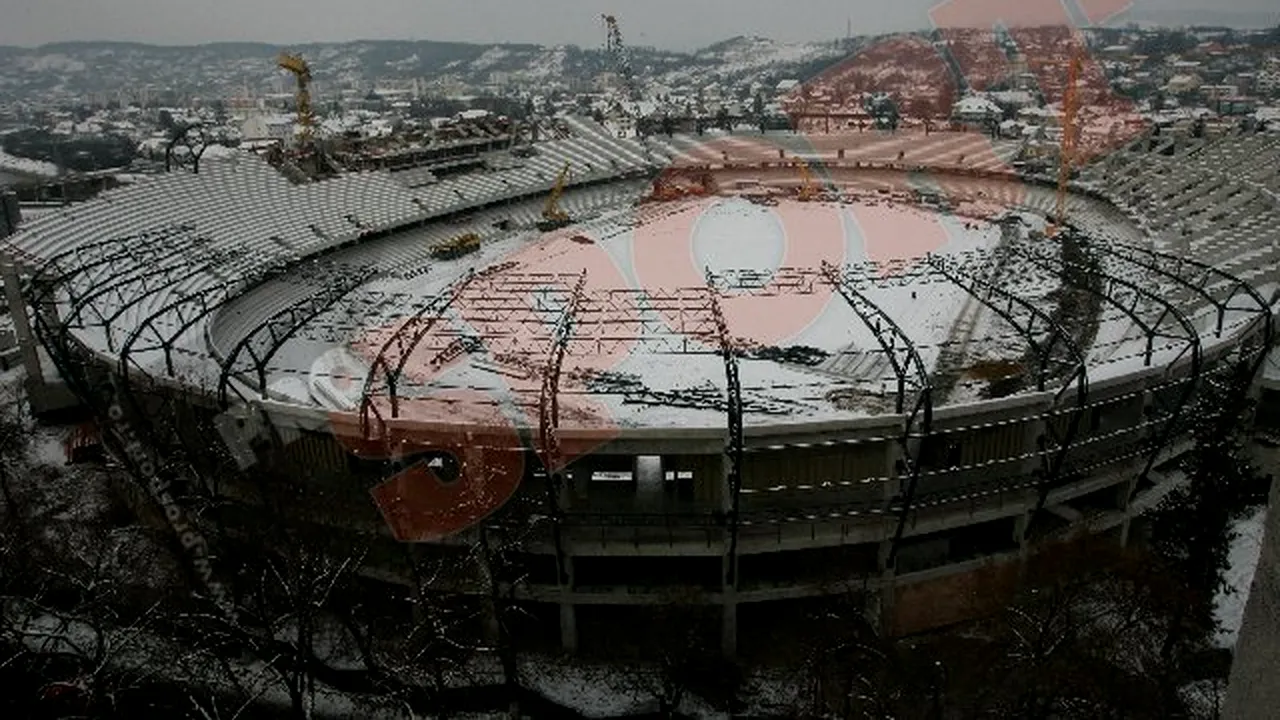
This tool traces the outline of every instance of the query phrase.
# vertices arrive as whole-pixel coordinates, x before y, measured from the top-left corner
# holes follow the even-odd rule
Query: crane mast
[[[1059,156],[1059,170],[1053,223],[1049,228],[1049,236],[1056,235],[1066,223],[1066,204],[1072,171],[1076,157],[1077,145],[1079,131],[1078,124],[1079,101],[1078,86],[1083,66],[1083,52],[1079,48],[1073,52],[1068,69],[1068,76],[1063,98],[1062,134]]]
[[[314,119],[314,113],[312,108],[310,88],[312,79],[310,67],[302,57],[295,54],[281,53],[277,60],[277,66],[294,75],[297,84],[296,99],[298,123],[300,127],[299,138],[299,144],[305,147],[310,145],[313,137]]]
[[[637,102],[642,98],[635,80],[634,73],[629,53],[624,43],[619,24],[615,15],[603,14],[602,18],[606,26],[606,50],[614,56],[618,71],[623,80],[625,91],[632,102]]]

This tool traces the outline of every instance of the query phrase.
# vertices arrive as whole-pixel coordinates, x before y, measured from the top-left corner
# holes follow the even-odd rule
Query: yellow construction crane
[[[1058,233],[1066,223],[1066,205],[1072,171],[1076,157],[1077,143],[1079,131],[1078,124],[1079,99],[1077,87],[1082,73],[1084,57],[1082,49],[1078,48],[1073,52],[1068,69],[1068,76],[1063,98],[1063,116],[1061,126],[1061,141],[1059,153],[1059,170],[1054,219],[1047,229],[1047,234],[1052,237]]]
[[[802,179],[802,184],[799,189],[797,195],[798,199],[806,202],[815,200],[818,196],[818,189],[811,172],[808,163],[801,161],[798,166]]]
[[[566,162],[556,181],[548,198],[542,214],[543,221],[536,226],[541,230],[549,231],[561,228],[571,223],[571,217],[559,207],[559,201],[563,193],[569,178],[571,169],[570,163]]]
[[[277,66],[295,75],[297,85],[296,98],[298,123],[300,127],[298,140],[300,145],[306,146],[310,145],[313,135],[315,120],[311,102],[310,88],[312,79],[310,67],[301,56],[282,52],[277,59]]]

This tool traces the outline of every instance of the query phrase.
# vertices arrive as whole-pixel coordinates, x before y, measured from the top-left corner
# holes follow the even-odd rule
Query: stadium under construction
[[[1040,546],[1082,533],[1128,542],[1136,518],[1180,479],[1165,463],[1187,449],[1187,411],[1205,380],[1231,360],[1262,364],[1272,340],[1280,235],[1276,189],[1280,138],[1263,134],[1201,139],[1144,136],[1079,171],[1064,202],[1068,224],[1059,225],[1055,185],[1013,172],[1005,146],[974,133],[731,134],[620,139],[589,120],[566,118],[564,133],[514,150],[490,146],[462,171],[362,171],[299,184],[249,152],[207,154],[196,172],[173,172],[25,222],[8,242],[10,276],[25,278],[25,299],[9,293],[35,394],[50,403],[60,382],[97,414],[110,448],[128,424],[158,455],[121,460],[174,483],[202,483],[228,499],[251,498],[255,471],[285,471],[310,488],[288,512],[336,537],[377,538],[370,573],[388,582],[409,582],[399,546],[441,556],[500,539],[521,567],[511,595],[535,610],[568,649],[603,642],[638,608],[676,602],[705,608],[728,652],[737,649],[741,627],[810,598],[858,592],[888,633],[913,633],[973,616],[985,587],[1011,583]],[[439,587],[484,596],[494,582],[477,563],[455,562]]]

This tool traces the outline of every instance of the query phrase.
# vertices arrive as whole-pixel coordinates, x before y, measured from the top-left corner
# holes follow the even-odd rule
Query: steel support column
[[[932,391],[932,379],[911,339],[886,312],[854,287],[835,265],[823,261],[822,271],[828,283],[834,287],[872,333],[893,367],[897,381],[896,412],[906,416],[904,431],[900,439],[903,452],[902,460],[907,472],[907,484],[901,495],[901,506],[887,561],[889,568],[894,566],[922,470],[921,460],[925,446],[932,433],[933,404]],[[915,385],[916,399],[908,413],[906,409],[908,385]]]
[[[559,413],[558,395],[560,378],[569,339],[573,333],[578,310],[582,302],[587,275],[584,270],[573,290],[571,298],[562,313],[556,327],[546,368],[542,378],[539,403],[539,436],[546,475],[548,512],[551,519],[557,570],[557,583],[562,586],[570,581],[566,570],[562,536],[563,509],[560,504],[559,493],[564,483],[561,450],[558,431]]]

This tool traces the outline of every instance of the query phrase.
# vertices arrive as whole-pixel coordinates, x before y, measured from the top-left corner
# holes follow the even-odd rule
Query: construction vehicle
[[[299,145],[306,147],[311,144],[315,122],[314,113],[312,107],[310,90],[312,79],[311,70],[308,64],[301,56],[282,52],[277,59],[277,66],[295,75],[297,87],[296,93],[297,119],[299,127],[298,140]]]
[[[434,259],[443,260],[452,260],[480,250],[481,238],[476,233],[466,233],[436,244],[431,247],[430,254]]]
[[[567,161],[559,174],[545,205],[542,215],[543,220],[537,224],[537,228],[542,231],[547,232],[562,228],[572,223],[569,215],[559,207],[559,201],[564,191],[570,175],[571,167]]]
[[[1061,140],[1058,163],[1059,167],[1054,218],[1052,223],[1046,229],[1046,235],[1053,238],[1066,224],[1066,203],[1075,160],[1079,130],[1078,125],[1079,100],[1077,87],[1083,68],[1083,51],[1078,47],[1073,53],[1069,63],[1068,76],[1063,98],[1063,116],[1061,126]]]

